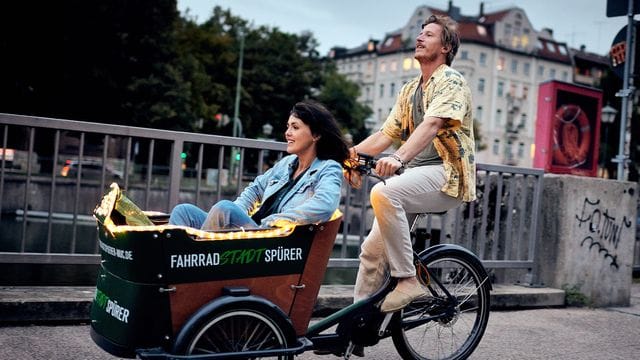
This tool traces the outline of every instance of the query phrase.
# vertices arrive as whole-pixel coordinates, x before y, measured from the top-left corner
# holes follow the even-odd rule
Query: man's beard
[[[430,53],[426,53],[428,54],[415,55],[414,57],[418,62],[422,64],[423,63],[433,62],[437,59],[438,55],[439,54]]]

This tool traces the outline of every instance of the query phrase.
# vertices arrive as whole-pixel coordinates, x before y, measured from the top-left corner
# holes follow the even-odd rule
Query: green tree
[[[366,135],[366,131],[364,125],[364,121],[372,114],[372,110],[367,106],[360,103],[357,100],[360,95],[360,90],[358,86],[342,75],[337,73],[334,66],[330,65],[325,69],[324,79],[324,83],[319,93],[318,100],[325,104],[333,113],[339,123],[345,132],[350,132],[353,136],[356,143],[362,140]]]

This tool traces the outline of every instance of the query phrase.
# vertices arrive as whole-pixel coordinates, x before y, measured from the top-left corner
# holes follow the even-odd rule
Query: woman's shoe
[[[426,294],[423,289],[419,286],[415,286],[406,290],[396,288],[387,295],[384,300],[381,306],[381,312],[385,313],[394,312],[402,309],[414,300]]]

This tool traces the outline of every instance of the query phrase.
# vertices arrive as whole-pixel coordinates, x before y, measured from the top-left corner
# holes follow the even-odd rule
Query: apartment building
[[[532,146],[534,142],[538,84],[553,79],[572,83],[578,77],[583,84],[596,85],[603,72],[596,69],[606,67],[602,57],[594,55],[590,57],[583,49],[577,51],[587,63],[574,72],[574,57],[566,43],[556,41],[550,29],[535,30],[523,9],[516,7],[486,13],[481,2],[477,15],[471,16],[462,15],[459,8],[449,2],[449,8],[444,10],[425,5],[416,8],[403,27],[387,33],[380,41],[371,39],[361,46],[353,49],[333,48],[329,55],[336,63],[339,72],[359,85],[362,91],[360,101],[373,109],[374,113],[368,123],[371,128],[379,128],[391,110],[398,92],[404,83],[419,74],[419,65],[413,57],[416,37],[425,19],[434,14],[447,15],[458,21],[461,38],[461,46],[452,66],[465,76],[472,91],[474,115],[478,131],[482,138],[482,147],[477,154],[479,162],[528,167],[532,166]],[[595,56],[596,68],[589,67]]]

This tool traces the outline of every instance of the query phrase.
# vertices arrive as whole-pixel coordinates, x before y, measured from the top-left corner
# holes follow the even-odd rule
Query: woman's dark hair
[[[350,157],[349,145],[343,136],[334,117],[326,107],[320,103],[312,100],[305,100],[295,104],[289,114],[301,120],[309,127],[312,134],[319,137],[316,143],[316,156],[321,160],[331,159],[336,161],[341,164],[346,171],[345,175],[348,181],[353,185],[352,178],[353,169],[349,166],[347,161]]]
[[[316,143],[316,151],[318,159],[332,159],[342,164],[349,156],[349,152],[348,145],[341,132],[333,115],[321,104],[317,102],[309,100],[305,100],[295,104],[289,114],[303,121],[310,129],[312,134],[319,137]]]

